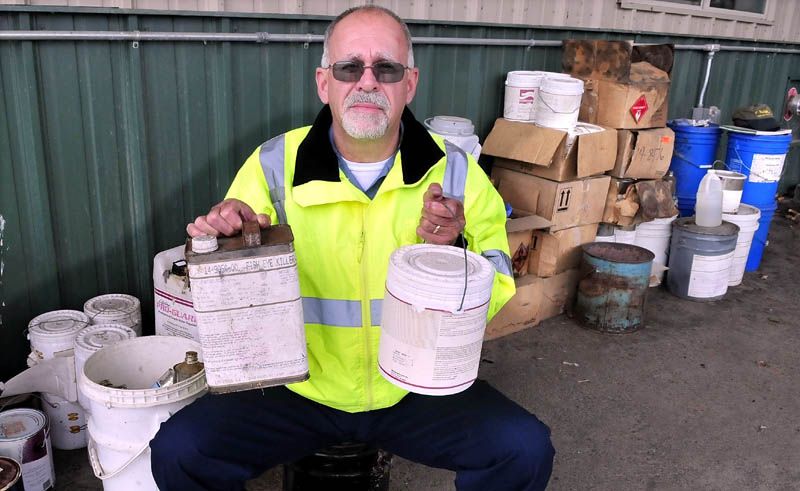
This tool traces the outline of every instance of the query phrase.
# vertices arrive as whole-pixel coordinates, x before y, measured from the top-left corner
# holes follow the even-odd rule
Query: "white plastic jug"
[[[695,221],[696,225],[706,227],[716,227],[721,225],[722,221],[722,207],[723,195],[722,182],[715,173],[707,172],[700,182],[696,196],[695,213]]]

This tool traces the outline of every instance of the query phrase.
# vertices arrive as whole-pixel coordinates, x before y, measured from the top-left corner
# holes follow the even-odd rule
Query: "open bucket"
[[[723,213],[722,220],[738,225],[740,229],[735,249],[733,262],[730,269],[729,286],[735,286],[741,284],[746,267],[747,260],[749,255],[754,235],[759,227],[759,221],[761,214],[759,208],[745,204],[741,204],[736,213]]]
[[[747,178],[744,174],[737,172],[715,169],[710,169],[707,173],[713,173],[721,180],[723,193],[722,209],[722,213],[737,213],[740,203],[745,182]]]
[[[170,336],[147,336],[122,341],[102,348],[87,359],[80,377],[79,387],[89,400],[91,409],[88,423],[89,437],[89,457],[95,476],[103,481],[104,491],[158,490],[151,473],[149,443],[163,422],[176,412],[205,393],[207,389],[204,370],[183,381],[157,388],[151,387],[165,372],[184,359],[187,351],[200,352],[200,343],[185,338]]]

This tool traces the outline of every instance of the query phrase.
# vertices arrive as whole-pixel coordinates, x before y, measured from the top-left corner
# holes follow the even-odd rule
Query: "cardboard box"
[[[678,212],[672,197],[672,184],[664,179],[652,180],[640,180],[611,178],[602,219],[606,223],[617,224],[621,226],[628,226],[651,220],[655,218],[667,218],[675,216]]]
[[[562,67],[564,72],[585,80],[584,91],[579,117],[580,121],[621,129],[642,129],[666,126],[667,119],[668,97],[670,81],[669,75],[674,62],[674,46],[667,44],[634,47],[629,41],[564,40],[562,51]]]
[[[482,149],[482,154],[495,156],[494,166],[501,167],[557,181],[567,181],[604,173],[613,168],[616,158],[617,137],[613,129],[606,128],[591,128],[587,125],[579,123],[578,132],[583,131],[587,133],[572,136],[567,132],[499,118],[487,138]],[[588,133],[598,129],[602,131]]]
[[[514,186],[521,193],[537,192],[538,196],[535,214],[551,222],[550,230],[555,231],[578,226],[596,223],[601,221],[611,178],[607,176],[597,176],[569,182],[558,182],[495,166],[492,171],[492,177],[502,186]],[[512,208],[517,209],[519,203],[508,200]]]
[[[625,130],[617,130],[617,155],[615,167],[609,173],[612,177],[622,178],[655,179],[663,177],[669,169],[674,147],[674,132],[669,128],[659,128],[639,131]]]
[[[542,279],[529,275],[515,280],[516,288],[516,293],[489,322],[486,328],[484,339],[488,340],[493,339],[535,326],[540,322],[539,313],[539,308],[542,297]]]
[[[549,227],[551,225],[549,221],[535,215],[509,219],[506,223],[506,229],[510,253],[513,272],[515,277],[527,275],[529,267],[528,264],[532,237],[532,233],[536,230]]]
[[[550,277],[570,269],[576,268],[580,265],[582,254],[581,245],[594,241],[596,235],[598,224],[591,224],[553,232],[548,232],[541,230],[533,230],[528,263],[528,273],[541,277]]]
[[[544,320],[554,317],[566,311],[571,310],[576,298],[578,284],[581,278],[581,271],[579,267],[578,269],[571,269],[549,278],[541,279],[542,283],[542,296],[539,307],[539,319]]]
[[[558,315],[571,306],[574,301],[580,276],[580,269],[573,269],[550,278],[541,278],[530,275],[515,280],[517,290],[515,294],[487,325],[484,339],[488,340],[500,337],[538,325],[541,321]]]

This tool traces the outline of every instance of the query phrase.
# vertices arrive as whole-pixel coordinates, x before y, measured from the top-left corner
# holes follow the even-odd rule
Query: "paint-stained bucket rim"
[[[654,260],[656,254],[645,248],[630,244],[606,242],[591,242],[582,246],[583,253],[594,258],[618,264],[643,264]],[[619,253],[627,252],[638,256],[634,258],[624,259],[620,257],[607,257],[599,254],[600,249],[612,250]]]

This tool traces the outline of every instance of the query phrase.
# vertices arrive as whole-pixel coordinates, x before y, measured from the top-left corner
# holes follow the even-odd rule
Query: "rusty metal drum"
[[[594,242],[582,246],[582,279],[579,284],[575,308],[575,317],[586,326],[603,332],[614,333],[626,333],[635,331],[644,326],[646,297],[654,254],[647,249],[629,244],[600,242]]]

